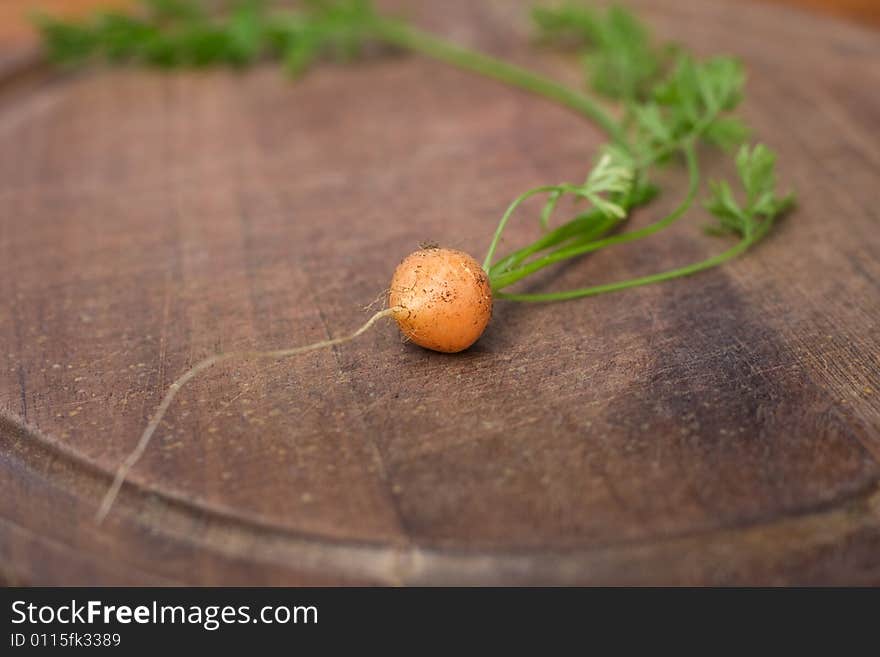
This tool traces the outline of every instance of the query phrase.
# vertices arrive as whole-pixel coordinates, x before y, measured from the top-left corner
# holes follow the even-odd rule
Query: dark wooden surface
[[[757,251],[718,270],[673,283],[553,306],[499,305],[487,335],[468,353],[447,357],[406,345],[388,323],[352,344],[278,363],[236,362],[218,366],[183,390],[103,527],[91,518],[117,464],[130,451],[169,382],[197,360],[218,350],[275,348],[325,339],[359,325],[400,259],[427,238],[482,255],[500,211],[528,186],[582,177],[601,136],[577,117],[540,100],[415,57],[375,60],[347,68],[326,66],[293,85],[270,66],[245,74],[97,70],[75,76],[20,78],[0,95],[0,582],[33,584],[550,583],[880,584],[880,238],[878,234],[880,35],[786,10],[719,1],[672,3],[646,0],[634,4],[662,35],[679,39],[701,53],[727,52],[742,56],[751,71],[746,114],[760,137],[780,151],[785,181],[800,190],[801,205]],[[569,60],[528,49],[520,14],[510,2],[422,3],[413,14],[420,24],[574,82],[578,72]],[[716,252],[722,245],[699,234],[700,213],[659,237],[582,260],[537,284],[567,287],[637,275]],[[682,176],[671,173],[669,194],[635,221],[646,222],[674,203]],[[521,219],[511,229],[509,244],[535,234],[534,222]]]

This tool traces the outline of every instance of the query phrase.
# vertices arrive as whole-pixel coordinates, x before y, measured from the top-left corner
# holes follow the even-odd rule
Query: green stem
[[[374,27],[377,37],[389,43],[478,74],[483,75],[549,99],[586,116],[593,121],[616,143],[628,148],[626,135],[619,122],[597,102],[586,95],[548,78],[490,56],[461,47],[396,21],[381,18]]]
[[[539,194],[555,192],[559,190],[561,186],[549,185],[531,189],[517,197],[509,206],[502,217],[494,234],[482,266],[484,270],[489,271],[491,268],[493,258],[502,234],[514,211],[524,202],[530,198]]]
[[[700,179],[696,150],[693,142],[688,142],[684,148],[689,174],[689,187],[686,197],[674,211],[657,222],[638,230],[596,241],[568,246],[552,252],[521,267],[491,276],[493,290],[500,290],[511,285],[549,265],[613,245],[625,243],[644,238],[667,227],[683,216],[692,205],[698,192]]]
[[[579,215],[570,221],[542,235],[539,239],[525,247],[514,252],[492,265],[490,275],[497,275],[513,269],[533,255],[564,242],[576,238],[578,242],[585,241],[592,241],[604,235],[621,221],[616,217],[609,217],[599,210],[594,209],[586,213]]]
[[[771,222],[767,221],[765,229],[751,238],[742,240],[734,246],[723,253],[694,264],[655,274],[619,282],[560,292],[537,294],[496,293],[496,298],[525,302],[539,302],[560,301],[602,294],[650,284],[690,275],[715,267],[739,255],[756,243],[769,227]]]

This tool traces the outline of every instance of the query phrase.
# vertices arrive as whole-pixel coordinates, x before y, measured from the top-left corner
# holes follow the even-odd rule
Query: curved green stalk
[[[375,35],[386,42],[478,74],[483,75],[552,100],[587,117],[597,124],[615,143],[627,147],[628,141],[620,123],[597,102],[588,96],[553,80],[487,55],[461,47],[397,21],[382,19],[375,24]]]
[[[593,209],[546,233],[533,243],[505,257],[493,264],[489,272],[490,276],[501,274],[516,267],[533,255],[566,241],[577,239],[577,241],[592,241],[597,239],[608,232],[622,221],[616,217],[609,217],[598,209]]]
[[[684,200],[674,211],[658,221],[641,229],[604,239],[562,248],[516,269],[510,270],[490,277],[494,290],[500,290],[511,285],[543,268],[555,263],[588,253],[616,244],[620,244],[644,238],[669,226],[683,216],[692,206],[698,192],[700,180],[698,160],[693,142],[688,142],[684,148],[689,174],[689,188]],[[496,242],[504,225],[499,223],[499,231],[496,231]]]
[[[769,229],[771,222],[762,223],[761,232],[748,239],[744,239],[731,248],[724,252],[697,263],[655,274],[613,283],[565,291],[539,294],[496,293],[496,298],[525,302],[544,302],[568,300],[622,290],[691,275],[719,265],[743,253],[760,239]]]
[[[491,268],[493,258],[502,234],[513,213],[524,202],[530,198],[540,194],[559,191],[564,187],[557,185],[549,185],[531,189],[517,197],[508,207],[501,219],[497,227],[482,266],[484,270],[489,271]]]

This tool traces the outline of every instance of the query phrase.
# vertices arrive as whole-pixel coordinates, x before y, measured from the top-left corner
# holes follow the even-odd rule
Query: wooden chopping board
[[[662,37],[677,39],[702,54],[729,53],[742,57],[751,72],[745,114],[759,137],[780,151],[784,181],[800,193],[800,207],[753,253],[722,268],[672,283],[567,303],[531,306],[498,303],[491,329],[472,350],[454,357],[404,344],[389,323],[348,345],[280,362],[236,361],[217,366],[184,389],[101,527],[91,519],[117,465],[129,453],[169,383],[193,363],[217,351],[282,348],[343,334],[361,323],[399,260],[426,238],[481,255],[508,200],[533,185],[581,178],[602,137],[582,120],[544,101],[414,56],[320,68],[294,84],[269,65],[244,74],[103,70],[23,79],[14,66],[0,99],[0,582],[49,584],[731,584],[880,583],[880,230],[880,34],[782,9],[721,0],[672,3],[646,0],[632,4]],[[579,72],[570,60],[529,48],[523,14],[512,2],[413,3],[418,24],[576,84]],[[707,217],[697,214],[653,240],[589,257],[536,283],[542,289],[606,282],[688,262],[723,248],[698,230]],[[511,230],[508,245],[535,235],[534,222],[522,218]],[[647,222],[677,201],[671,192],[634,221]],[[708,156],[710,173],[727,172],[720,158]]]

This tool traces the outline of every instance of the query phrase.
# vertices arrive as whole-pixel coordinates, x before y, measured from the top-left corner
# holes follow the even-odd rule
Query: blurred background
[[[0,42],[3,48],[33,42],[36,36],[29,26],[27,17],[32,11],[39,10],[58,15],[73,16],[83,14],[96,7],[121,6],[131,3],[135,0],[0,0]],[[764,2],[796,6],[808,10],[880,27],[880,0],[751,0],[757,2]]]

